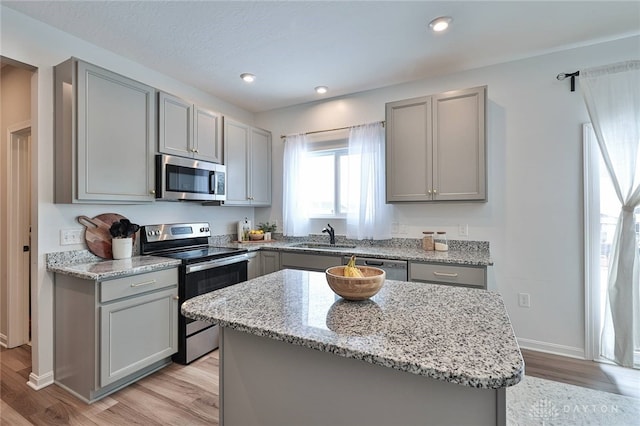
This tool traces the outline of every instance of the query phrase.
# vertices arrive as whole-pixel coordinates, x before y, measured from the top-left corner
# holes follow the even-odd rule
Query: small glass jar
[[[432,231],[424,231],[423,233],[424,235],[422,243],[423,249],[426,251],[433,251],[434,249],[434,232]]]
[[[447,236],[446,232],[442,231],[438,231],[436,234],[434,241],[434,247],[436,251],[448,251],[448,245]]]

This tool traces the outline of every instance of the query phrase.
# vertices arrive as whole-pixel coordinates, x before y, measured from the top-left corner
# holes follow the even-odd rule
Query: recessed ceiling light
[[[256,77],[256,76],[250,73],[244,73],[240,75],[240,76],[242,80],[248,83],[251,83],[255,81]]]
[[[447,16],[444,16],[436,18],[429,23],[429,27],[435,32],[441,32],[447,29],[453,20],[451,17]]]
[[[316,93],[320,94],[324,94],[328,92],[328,87],[324,86],[316,86],[315,89]]]

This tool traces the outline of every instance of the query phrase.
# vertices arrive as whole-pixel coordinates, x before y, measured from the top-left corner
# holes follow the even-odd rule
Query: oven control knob
[[[154,231],[147,231],[147,235],[150,236],[152,236],[153,232]]]
[[[205,230],[204,226],[203,228],[202,226],[200,229],[200,232],[204,232]]]
[[[160,230],[156,230],[155,233],[155,235],[159,236],[161,234]]]

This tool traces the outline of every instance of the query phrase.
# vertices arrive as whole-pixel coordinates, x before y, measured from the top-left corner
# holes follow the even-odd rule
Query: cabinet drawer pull
[[[454,277],[452,278],[458,277],[458,273],[447,273],[434,271],[433,273],[435,276],[450,277]]]
[[[139,283],[131,284],[132,289],[133,288],[148,285],[155,284],[156,282],[156,280],[152,280],[148,281]]]
[[[175,295],[177,296],[173,296],[173,300],[179,300],[179,296]]]

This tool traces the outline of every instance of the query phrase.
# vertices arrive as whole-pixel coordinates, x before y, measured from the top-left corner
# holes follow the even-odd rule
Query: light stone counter
[[[284,270],[188,300],[182,306],[182,312],[188,317],[220,324],[219,385],[221,426],[257,424],[289,425],[300,424],[341,424],[353,426],[397,425],[506,425],[506,387],[518,383],[524,375],[524,363],[502,300],[498,294],[483,290],[387,280],[379,293],[369,300],[361,302],[348,302],[337,296],[329,289],[323,273],[294,270]]]
[[[348,302],[333,293],[328,286],[323,273],[292,270],[284,270],[186,301],[182,306],[183,315],[195,319],[209,321],[231,329],[357,360],[443,381],[475,388],[498,389],[517,384],[523,377],[524,363],[500,294],[483,290],[387,280],[380,292],[371,299],[363,302]]]
[[[335,255],[355,255],[359,257],[363,257],[439,263],[456,265],[489,266],[494,265],[490,255],[489,242],[453,240],[449,242],[449,252],[425,251],[420,247],[421,241],[413,239],[401,239],[387,243],[374,243],[370,241],[361,241],[353,242],[354,248],[335,247],[317,248],[298,247],[299,241],[286,241],[277,240],[266,243],[257,242],[235,243],[225,243],[220,245],[237,248],[244,248],[250,250],[285,251],[314,254]],[[304,241],[319,242],[326,242],[323,240],[305,237]],[[343,240],[338,244],[344,244]]]
[[[111,260],[106,260],[93,255],[87,250],[52,253],[47,255],[47,270],[56,273],[73,276],[78,278],[97,281],[130,275],[156,271],[179,266],[181,262],[175,259],[152,256],[136,256],[127,259]]]

